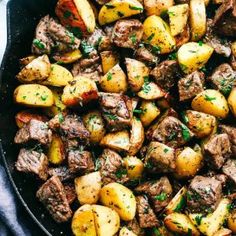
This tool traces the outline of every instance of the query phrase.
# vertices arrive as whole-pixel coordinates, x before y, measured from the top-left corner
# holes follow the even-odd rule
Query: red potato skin
[[[83,20],[79,14],[77,10],[76,6],[73,0],[59,0],[56,6],[55,12],[58,17],[60,20],[61,24],[65,26],[66,27],[72,27],[79,28],[83,33],[87,33],[87,29],[85,24],[84,24]],[[68,13],[70,14],[67,14]]]

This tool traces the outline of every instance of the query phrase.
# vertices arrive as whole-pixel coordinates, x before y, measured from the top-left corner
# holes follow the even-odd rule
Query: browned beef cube
[[[88,173],[94,171],[94,164],[91,153],[87,151],[75,150],[70,150],[68,154],[68,165],[70,172],[74,173],[79,172],[85,174],[83,173]]]
[[[222,170],[224,174],[228,176],[231,180],[233,180],[236,185],[236,159],[229,159],[223,166]]]
[[[226,160],[230,157],[231,153],[231,146],[228,135],[226,134],[218,134],[213,136],[204,144],[203,148],[205,153],[205,156],[208,166],[214,169],[220,169],[223,165]]]
[[[59,114],[57,115],[49,121],[49,126],[51,129],[56,131],[59,130],[66,138],[71,139],[77,138],[81,140],[88,141],[90,134],[88,130],[85,127],[81,119],[81,118],[74,114],[75,115],[65,115]]]
[[[65,184],[64,185],[64,189],[67,199],[68,203],[71,204],[73,203],[77,196],[75,189],[75,187],[73,183],[67,183]]]
[[[172,116],[166,116],[165,118],[158,123],[152,127],[151,126],[147,132],[147,138],[150,140],[155,140],[165,144],[171,147],[178,147],[185,144],[187,142],[193,137],[193,133],[179,120],[176,118]]]
[[[50,168],[48,172],[49,176],[57,176],[62,182],[74,179],[76,176],[76,174],[71,172],[67,166],[58,166],[60,167]]]
[[[231,143],[231,148],[233,156],[236,157],[236,127],[225,125],[220,125],[219,128],[220,128],[222,132],[227,134]]]
[[[50,144],[52,136],[52,132],[51,131],[45,123],[41,121],[32,119],[22,128],[18,130],[14,139],[15,143],[20,144],[26,143],[30,141],[36,141],[44,145],[46,145]]]
[[[124,19],[126,20],[121,20],[117,21],[113,29],[112,36],[112,40],[115,45],[119,47],[129,48],[133,48],[133,49],[138,45],[142,38],[143,32],[143,27],[142,23],[138,20],[134,19],[128,20]]]
[[[142,47],[138,48],[135,52],[135,56],[136,60],[142,61],[144,63],[148,65],[155,65],[159,62],[159,58],[148,50],[148,49],[144,47]]]
[[[131,221],[127,222],[128,224],[127,223],[127,228],[129,229],[133,232],[138,236],[145,236],[145,231],[140,227],[139,223],[138,223],[136,218],[135,218]]]
[[[151,142],[148,147],[145,159],[145,166],[148,170],[148,171],[156,173],[165,173],[172,172],[174,171],[176,166],[175,163],[175,153],[174,149],[169,147],[164,144],[157,142]]]
[[[48,175],[48,160],[46,156],[42,152],[38,152],[33,150],[28,150],[24,148],[20,150],[16,164],[16,169],[19,171],[27,173],[31,173],[36,174],[40,178],[44,180],[46,180]]]
[[[183,78],[181,78],[178,82],[179,97],[180,101],[183,101],[188,100],[192,98],[201,92],[204,91],[204,73],[202,72],[196,71],[192,73]]]
[[[220,200],[221,200],[222,194],[222,187],[221,182],[216,179],[217,178],[199,176],[195,176],[193,180],[191,182],[188,189],[187,196],[187,205],[190,210],[194,212],[200,212],[202,213],[203,211],[207,212],[211,212],[215,210],[218,205]]]
[[[137,207],[137,216],[139,223],[140,227],[143,228],[151,228],[159,225],[158,219],[157,218],[153,210],[150,206],[148,200],[149,199],[145,196],[138,196],[136,197]]]
[[[180,69],[177,61],[173,60],[167,60],[162,62],[153,69],[150,74],[154,78],[156,83],[162,88],[168,91],[171,88],[177,83],[178,76],[180,73]]]
[[[103,112],[103,116],[107,123],[107,128],[112,131],[116,131],[121,130],[129,126],[130,126],[131,122],[132,114],[132,102],[130,98],[124,95],[112,93],[101,93],[99,95],[100,97],[99,101]]]
[[[87,38],[86,42],[90,45],[94,47],[97,47],[100,42],[100,41],[103,36],[105,36],[105,34],[101,28],[98,28],[96,25],[95,29],[92,34],[90,34]]]
[[[160,212],[169,202],[171,200],[172,194],[172,187],[167,177],[163,176],[165,177],[161,177],[159,180],[153,181],[149,181],[142,184],[135,188],[135,190],[137,193],[146,194],[148,197],[152,202],[154,209],[156,213]]]
[[[60,180],[57,176],[53,176],[43,184],[37,192],[36,195],[40,202],[42,202],[52,216],[55,221],[59,223],[68,221],[72,216],[72,212],[69,205],[64,188]]]
[[[122,159],[120,155],[114,151],[109,149],[104,149],[103,152],[97,161],[97,167],[100,171],[102,176],[103,183],[106,184],[110,183],[111,182],[116,182],[123,183],[127,181],[128,180],[127,173],[127,172],[124,166],[123,167]]]
[[[213,72],[213,73],[208,79],[212,84],[215,89],[220,90],[223,94],[228,95],[233,87],[236,85],[236,74],[229,64],[225,63],[217,67]]]

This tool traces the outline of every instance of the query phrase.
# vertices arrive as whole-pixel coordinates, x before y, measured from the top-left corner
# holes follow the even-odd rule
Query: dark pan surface
[[[2,64],[0,74],[0,146],[1,154],[11,181],[17,194],[24,206],[31,216],[47,235],[71,235],[71,231],[69,225],[61,224],[56,224],[45,210],[43,206],[36,200],[35,193],[39,185],[32,176],[27,176],[14,170],[14,165],[17,157],[18,151],[17,147],[12,142],[17,129],[15,125],[14,118],[15,114],[19,110],[13,102],[12,95],[17,83],[15,76],[19,70],[18,59],[25,56],[30,53],[30,49],[35,27],[39,19],[43,16],[49,13],[53,14],[56,0],[11,0],[7,6],[8,30],[8,44]]]

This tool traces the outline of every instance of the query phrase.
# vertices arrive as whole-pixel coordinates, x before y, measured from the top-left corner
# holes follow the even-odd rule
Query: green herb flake
[[[201,42],[200,40],[198,43],[199,46],[202,46],[203,44],[202,40]]]
[[[71,41],[70,44],[74,44],[75,42],[75,36],[73,35],[74,34],[68,31],[66,31],[67,37],[68,35]]]
[[[184,73],[188,68],[187,66],[181,63],[180,64],[180,68],[181,68]]]
[[[110,72],[108,72],[107,77],[107,81],[113,80],[112,79],[112,73]]]
[[[201,215],[197,215],[195,218],[195,220],[197,224],[197,225],[201,225],[201,223],[203,216]]]
[[[71,32],[78,38],[82,38],[83,36],[83,34],[80,28],[76,27],[68,27],[67,29]]]
[[[48,97],[48,95],[41,95],[41,97],[40,97],[42,101],[46,101]]]
[[[134,10],[143,11],[143,8],[141,7],[133,6],[129,5],[129,9]]]
[[[106,112],[104,112],[104,114],[108,119],[113,120],[118,120],[117,116],[113,114]]]
[[[67,19],[73,14],[69,11],[67,10],[66,10],[63,15],[64,18]]]
[[[21,97],[25,100],[27,96],[26,96]]]
[[[168,11],[168,14],[171,16],[175,16],[175,13],[171,11]]]
[[[98,171],[101,167],[101,160],[99,158],[95,160],[95,171]]]
[[[119,168],[121,169],[117,170],[115,174],[117,178],[121,179],[123,177],[121,176],[127,175],[127,170],[123,168]]]
[[[62,123],[64,120],[64,115],[63,117],[62,113],[59,113],[58,115],[59,123]]]
[[[120,17],[123,17],[124,15],[125,14],[119,11],[117,11],[117,15]]]
[[[155,227],[153,229],[153,231],[154,235],[157,236],[162,236],[161,232],[159,231],[160,230]]]
[[[113,5],[109,4],[105,4],[105,7],[108,9],[114,9],[116,7]]]
[[[185,124],[188,124],[189,120],[189,118],[187,117],[185,112],[184,112],[180,115],[182,115],[182,118]]]
[[[137,42],[136,34],[132,34],[130,37],[130,38],[132,42],[132,44],[136,44]]]
[[[161,50],[161,47],[159,46],[152,46],[152,52],[156,54],[160,54]]]
[[[178,53],[174,52],[170,54],[169,53],[168,58],[170,60],[176,60],[177,58],[177,54]]]
[[[133,112],[135,114],[144,114],[145,112],[145,110],[141,109],[134,109]]]
[[[183,139],[186,141],[188,141],[191,137],[189,130],[190,129],[186,128],[188,127],[182,124],[181,126]]]
[[[33,42],[33,43],[37,48],[41,49],[45,49],[45,45],[38,39],[34,39]]]
[[[167,198],[168,197],[166,193],[164,192],[163,192],[160,194],[155,196],[154,199],[160,201],[165,201]]]
[[[152,40],[155,35],[155,33],[153,33],[146,39],[150,42]]]
[[[166,148],[164,149],[164,153],[166,153],[170,150],[167,148]]]
[[[88,42],[82,41],[81,44],[81,50],[84,57],[88,57],[90,53],[94,50],[94,47],[88,44],[86,43]]]
[[[174,210],[174,212],[180,212],[183,208],[185,206],[186,202],[185,198],[182,196],[179,202],[176,206]]]
[[[211,101],[216,100],[216,97],[211,97],[206,94],[204,97],[205,100],[207,101]]]
[[[151,88],[149,78],[150,77],[146,76],[144,78],[144,83],[142,87],[142,91],[146,94],[148,94],[151,90]]]

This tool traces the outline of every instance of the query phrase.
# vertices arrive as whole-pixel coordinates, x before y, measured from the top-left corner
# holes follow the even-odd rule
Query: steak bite
[[[22,144],[26,143],[30,141],[36,141],[44,145],[49,145],[51,141],[52,137],[52,133],[50,129],[48,128],[47,124],[42,121],[33,119],[32,118],[29,122],[20,129],[17,132],[14,141],[17,144]]]
[[[138,196],[136,197],[137,207],[137,216],[139,224],[141,228],[151,228],[159,225],[158,219],[157,218],[153,210],[150,206],[148,200],[148,198],[144,195],[140,196]]]
[[[230,157],[231,153],[231,144],[229,140],[229,138],[227,134],[219,134],[212,136],[205,144],[204,142],[203,149],[205,154],[205,158],[208,166],[214,169],[220,169],[228,158]]]
[[[66,166],[60,166],[58,167],[50,168],[48,172],[49,176],[57,176],[62,182],[74,179],[76,177],[76,173],[72,173],[68,167]]]
[[[146,194],[151,201],[155,212],[157,213],[161,211],[164,207],[166,207],[171,199],[172,195],[172,187],[167,177],[163,176],[165,177],[161,177],[159,180],[151,181],[150,181],[143,183],[142,184],[135,188],[135,192],[136,192],[139,194]]]
[[[190,210],[194,212],[211,212],[215,210],[219,203],[222,197],[222,185],[220,181],[215,178],[211,177],[195,176],[192,180],[189,186],[187,194],[187,205]]]
[[[222,172],[226,175],[232,180],[233,180],[236,185],[236,159],[230,159],[228,160],[227,160],[225,164],[224,164],[222,168]]]
[[[139,47],[135,52],[135,56],[136,60],[140,61],[146,64],[147,65],[155,65],[159,62],[159,58],[151,52],[146,48],[143,46],[144,47]]]
[[[39,152],[32,150],[28,150],[24,148],[20,150],[16,164],[16,169],[19,171],[27,173],[31,173],[35,174],[40,178],[43,180],[46,180],[48,176],[48,160],[46,156],[46,155],[41,152]]]
[[[127,228],[131,230],[133,232],[138,236],[145,236],[145,232],[140,226],[136,218],[134,218],[134,219],[128,222],[127,223]]]
[[[130,98],[124,95],[113,93],[105,93],[101,92],[100,94],[99,92],[99,102],[103,113],[102,114],[107,123],[107,128],[112,131],[115,131],[122,130],[127,127],[131,126],[132,112],[132,102]]]
[[[185,101],[190,99],[194,97],[201,92],[204,91],[204,73],[202,72],[196,71],[192,73],[183,78],[181,78],[178,82],[179,97],[180,101]]]
[[[64,189],[67,199],[68,203],[71,204],[72,204],[77,197],[77,195],[75,189],[74,183],[67,183],[65,184],[64,185]]]
[[[142,23],[138,20],[134,19],[130,20],[118,20],[115,25],[113,29],[112,36],[112,40],[115,45],[119,47],[130,48],[134,49],[135,48],[137,47],[142,38],[143,32],[143,27]]]
[[[60,180],[57,176],[53,176],[43,184],[37,192],[36,195],[40,202],[44,203],[43,204],[47,209],[55,221],[59,223],[68,221],[72,216],[72,212],[70,208],[64,188]]]

